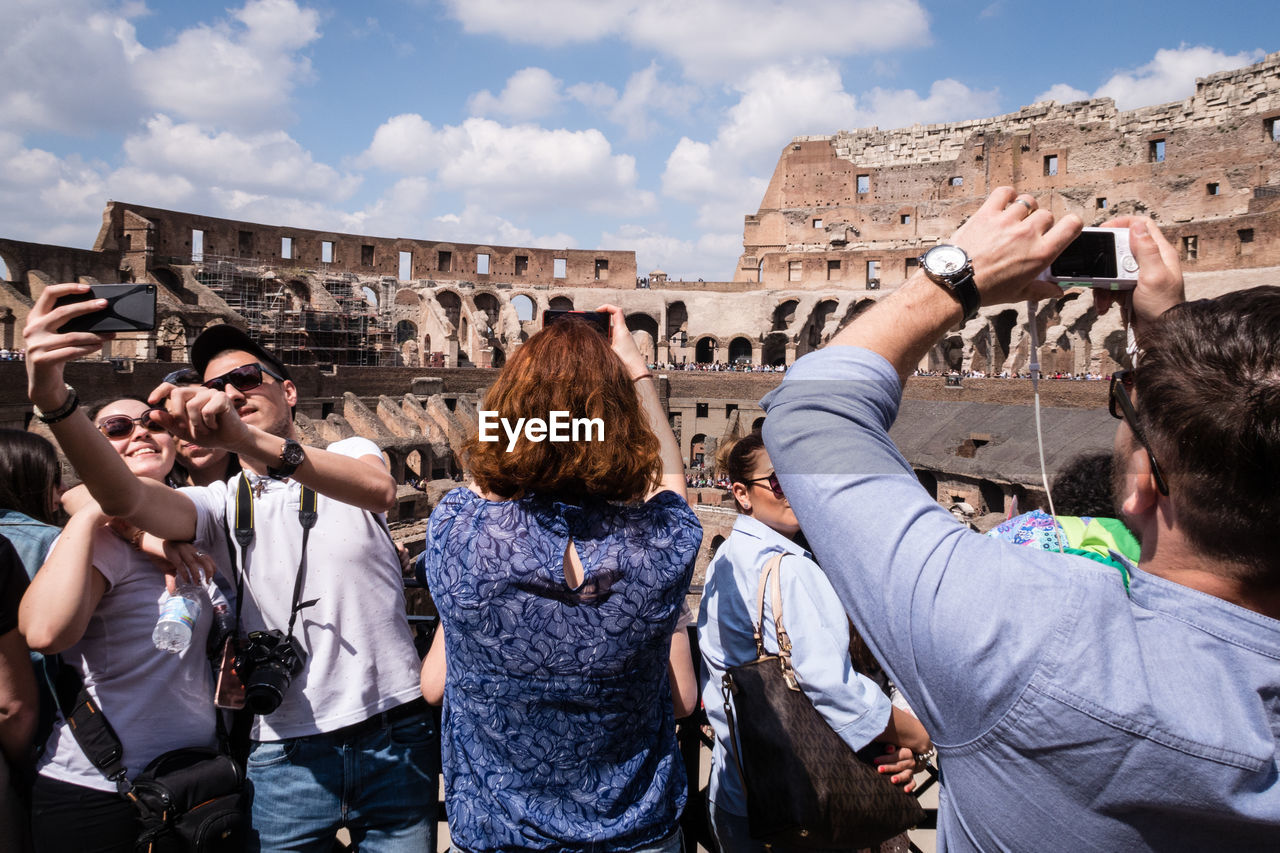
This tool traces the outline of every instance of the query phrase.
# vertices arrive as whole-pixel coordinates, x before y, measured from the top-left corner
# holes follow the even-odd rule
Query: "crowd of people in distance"
[[[1030,371],[1016,371],[1002,370],[996,373],[989,373],[979,370],[960,370],[941,371],[918,368],[911,374],[918,377],[953,377],[987,379],[1032,379]],[[1059,371],[1041,374],[1040,379],[1048,379],[1082,381],[1110,381],[1111,374],[1085,373],[1071,373]]]
[[[25,361],[25,349],[12,350],[8,348],[0,348],[0,361]]]
[[[766,365],[737,361],[730,363],[717,361],[713,362],[686,362],[678,364],[672,362],[658,363],[650,362],[648,366],[651,370],[668,371],[706,372],[785,373],[788,368],[784,365]]]
[[[542,328],[507,359],[481,404],[510,422],[562,411],[607,422],[604,441],[466,442],[460,459],[468,477],[434,506],[412,568],[385,523],[398,489],[376,444],[356,436],[321,447],[305,445],[292,417],[300,399],[286,364],[238,328],[215,324],[193,340],[189,363],[134,396],[83,405],[65,367],[102,349],[106,337],[60,329],[102,302],[56,302],[89,286],[53,283],[35,296],[24,332],[29,401],[80,482],[66,491],[56,449],[33,431],[0,430],[0,850],[132,852],[139,840],[139,813],[53,702],[47,681],[78,683],[116,730],[125,780],[173,748],[207,747],[228,753],[247,773],[245,851],[331,851],[340,830],[362,852],[436,851],[438,785],[443,781],[451,850],[673,853],[690,848],[683,818],[704,813],[714,847],[727,853],[795,850],[759,833],[732,728],[734,699],[722,676],[767,655],[789,655],[789,676],[839,743],[903,793],[934,760],[941,773],[938,851],[1273,851],[1280,836],[1280,562],[1273,542],[1280,495],[1280,287],[1260,287],[1187,303],[1177,253],[1149,218],[1120,217],[1141,275],[1131,294],[1095,293],[1099,314],[1121,299],[1139,349],[1135,363],[1108,376],[1108,411],[1118,421],[1113,452],[1066,465],[1051,489],[1057,513],[1032,510],[979,534],[930,497],[889,437],[906,383],[939,341],[982,306],[1052,298],[1061,290],[1035,277],[1081,232],[1080,219],[1040,209],[1035,197],[999,187],[942,247],[953,260],[921,270],[798,362],[762,401],[763,429],[723,442],[711,469],[687,472],[655,380],[657,370],[772,371],[772,366],[647,364],[615,305],[606,332],[576,319]],[[704,534],[687,490],[716,485],[729,491],[738,514],[731,533],[711,554],[697,614],[686,603]],[[707,801],[693,796],[676,736],[677,721],[702,709],[714,735]],[[440,621],[421,647],[405,613],[406,574],[428,588]],[[171,642],[156,627],[176,596],[191,597],[186,640]],[[879,845],[879,853],[908,849],[902,834]]]

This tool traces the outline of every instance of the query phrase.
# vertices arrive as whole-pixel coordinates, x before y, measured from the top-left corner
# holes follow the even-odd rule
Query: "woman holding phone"
[[[424,696],[444,705],[442,740],[447,809],[454,846],[464,851],[522,850],[679,851],[683,845],[678,822],[686,797],[685,771],[675,743],[674,716],[690,711],[697,699],[686,635],[676,627],[701,537],[701,527],[685,499],[682,460],[647,367],[617,307],[603,306],[610,319],[608,338],[582,320],[568,319],[547,326],[512,355],[488,392],[483,407],[511,423],[561,412],[604,420],[603,440],[553,441],[519,437],[509,453],[506,442],[470,441],[466,459],[473,484],[447,494],[429,519],[424,572],[442,621],[423,668]]]

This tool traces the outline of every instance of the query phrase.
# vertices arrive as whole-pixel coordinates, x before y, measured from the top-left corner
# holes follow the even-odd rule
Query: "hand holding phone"
[[[72,318],[57,329],[57,333],[84,332],[98,333],[127,331],[149,331],[155,329],[156,297],[156,287],[152,284],[122,284],[91,284],[89,292],[61,296],[54,303],[54,309],[62,306],[97,299],[106,299],[108,304],[105,308]]]
[[[578,311],[558,309],[549,309],[543,311],[543,327],[545,328],[558,322],[563,322],[575,318],[589,323],[608,339],[610,338],[610,318],[608,313],[603,311]]]

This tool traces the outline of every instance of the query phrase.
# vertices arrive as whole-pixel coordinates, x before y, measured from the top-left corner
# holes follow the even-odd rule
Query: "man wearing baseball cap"
[[[102,346],[96,334],[56,332],[68,318],[92,309],[93,301],[54,308],[57,296],[85,291],[85,285],[48,286],[31,311],[25,335],[36,356],[29,361],[29,390],[34,403],[104,511],[168,540],[193,540],[207,551],[223,547],[223,530],[232,531],[242,632],[276,632],[295,646],[297,662],[284,655],[268,666],[276,677],[278,699],[259,704],[250,688],[250,708],[256,711],[247,771],[253,787],[251,847],[263,850],[330,850],[336,830],[346,826],[363,851],[435,849],[438,764],[433,721],[419,693],[419,661],[406,617],[400,565],[382,515],[394,500],[395,484],[375,443],[355,436],[320,448],[303,445],[291,417],[299,396],[284,363],[236,327],[221,324],[205,330],[191,346],[194,375],[173,378],[152,392],[153,417],[181,439],[238,453],[244,470],[224,483],[179,490],[154,488],[130,474],[102,436],[76,408],[76,393],[62,380],[64,362]],[[308,493],[314,493],[314,518],[307,525]]]

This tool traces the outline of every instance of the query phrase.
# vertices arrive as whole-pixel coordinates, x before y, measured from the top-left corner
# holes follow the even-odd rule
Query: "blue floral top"
[[[424,570],[445,631],[448,671],[445,689],[442,746],[450,831],[454,845],[469,851],[528,849],[626,851],[660,840],[674,829],[686,799],[685,771],[677,749],[667,667],[669,643],[690,579],[702,529],[684,499],[667,490],[641,505],[596,504],[582,507],[532,498],[492,503],[461,487],[447,494],[432,514],[428,526]],[[568,587],[561,564],[570,537],[583,564],[584,580],[576,589]]]

